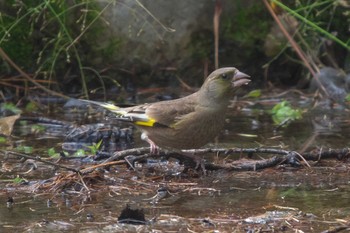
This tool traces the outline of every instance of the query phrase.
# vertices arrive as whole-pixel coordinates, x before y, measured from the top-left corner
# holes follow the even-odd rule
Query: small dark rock
[[[144,212],[142,209],[131,209],[129,205],[127,205],[122,211],[119,217],[118,218],[118,223],[123,223],[137,225],[142,225],[146,224],[146,222]]]

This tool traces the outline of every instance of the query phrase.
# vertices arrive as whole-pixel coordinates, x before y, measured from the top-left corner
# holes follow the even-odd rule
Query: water
[[[73,185],[66,180],[66,186],[54,186],[72,173],[37,162],[38,169],[28,172],[32,165],[20,162],[16,156],[10,156],[2,161],[0,198],[3,202],[0,206],[0,232],[86,232],[165,231],[198,232],[216,230],[223,232],[244,232],[249,230],[258,229],[293,232],[297,229],[307,232],[317,232],[339,225],[348,220],[350,210],[349,165],[346,158],[342,161],[332,160],[309,161],[310,168],[304,163],[298,168],[281,165],[259,171],[236,172],[220,171],[209,171],[207,176],[180,174],[137,168],[136,172],[123,165],[117,165],[104,172],[91,174],[84,181],[88,186],[88,192],[78,176]],[[219,148],[230,148],[237,147],[248,148],[265,147],[301,151],[309,151],[313,149],[344,148],[349,147],[348,136],[350,132],[349,113],[341,109],[329,110],[315,110],[305,113],[302,119],[291,123],[287,126],[278,128],[273,123],[270,116],[260,109],[269,107],[253,105],[238,112],[233,111],[229,114],[226,126],[216,143],[208,146]],[[11,145],[33,145],[35,155],[47,157],[47,149],[53,147],[59,149],[63,139],[59,133],[50,136],[44,133],[35,135],[24,131],[22,126],[18,124],[15,130],[17,136],[12,139]],[[117,224],[118,217],[127,204],[136,209],[143,209],[149,224],[140,226]],[[219,163],[249,159],[246,155],[218,155],[209,154],[204,158]],[[171,194],[154,204],[151,200],[159,188],[164,186]],[[63,164],[74,167],[91,166],[91,163],[78,160],[65,160]],[[146,145],[139,138],[140,132],[134,131],[135,147]],[[15,203],[10,206],[5,205],[8,197],[13,197]],[[12,181],[17,177],[27,179],[18,184]],[[271,157],[271,155],[254,155],[253,159]],[[53,202],[48,206],[48,199]],[[1,147],[9,149],[9,145]],[[57,179],[59,173],[62,177]],[[56,180],[50,179],[54,176]]]

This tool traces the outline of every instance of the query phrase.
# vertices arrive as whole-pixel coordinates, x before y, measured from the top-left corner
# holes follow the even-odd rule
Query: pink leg
[[[147,134],[144,131],[141,135],[141,139],[149,143],[150,145],[150,152],[151,154],[155,154],[155,155],[159,154],[159,148],[152,140],[148,138]]]

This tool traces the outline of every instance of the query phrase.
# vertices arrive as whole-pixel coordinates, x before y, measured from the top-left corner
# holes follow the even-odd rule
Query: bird
[[[82,99],[81,100],[88,103],[97,105],[114,113],[118,120],[130,122],[137,126],[142,131],[141,138],[150,144],[150,153],[156,153],[160,148],[167,149],[180,150],[197,149],[202,147],[215,138],[223,127],[225,122],[225,114],[231,99],[236,90],[241,86],[247,84],[251,81],[250,76],[240,71],[234,67],[224,67],[214,71],[207,77],[199,90],[187,96],[177,99],[143,104],[124,108],[108,103]]]

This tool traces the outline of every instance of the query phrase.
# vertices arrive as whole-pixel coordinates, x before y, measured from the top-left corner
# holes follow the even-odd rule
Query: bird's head
[[[229,100],[236,89],[241,86],[249,83],[251,79],[248,79],[250,76],[241,72],[237,69],[233,67],[227,67],[225,68],[221,68],[214,71],[208,76],[200,90],[203,100],[204,98],[210,101],[220,101]]]

